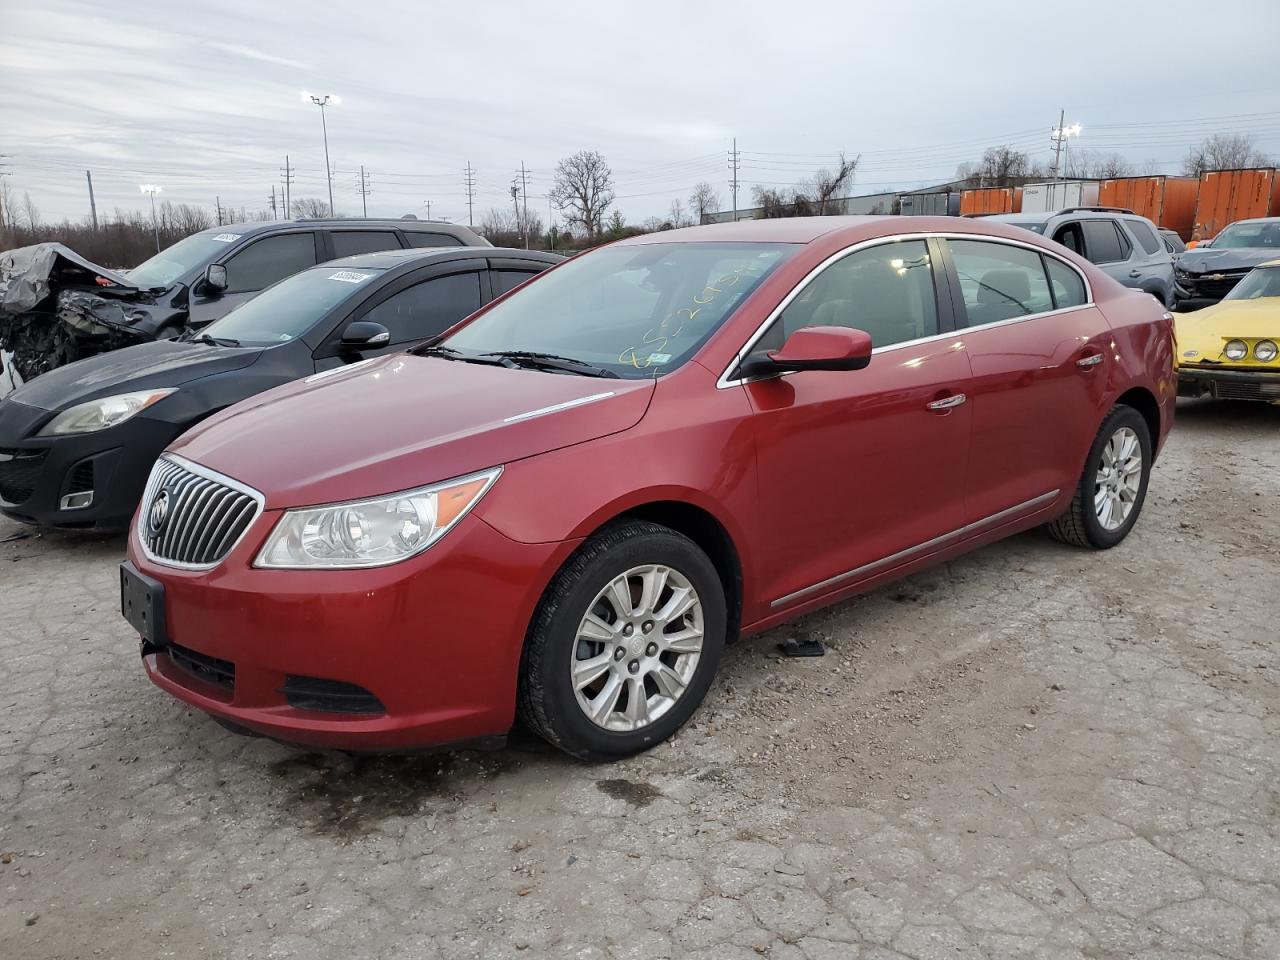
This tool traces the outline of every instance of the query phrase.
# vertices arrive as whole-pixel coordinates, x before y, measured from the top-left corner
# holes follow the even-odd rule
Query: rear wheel
[[[1152,457],[1151,437],[1146,422],[1136,410],[1124,405],[1116,405],[1104,420],[1090,450],[1071,505],[1065,513],[1047,525],[1049,533],[1063,542],[1092,549],[1107,549],[1121,542],[1128,534],[1139,516],[1145,499]]]
[[[627,756],[657,744],[677,731],[699,706],[715,674],[724,645],[726,629],[726,601],[720,578],[708,557],[690,539],[659,525],[633,520],[616,525],[591,538],[560,571],[543,600],[530,631],[522,660],[518,706],[523,721],[551,744],[583,760],[605,760]]]

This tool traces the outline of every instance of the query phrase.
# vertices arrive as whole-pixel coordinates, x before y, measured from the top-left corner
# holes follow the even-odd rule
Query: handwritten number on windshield
[[[742,274],[750,269],[749,265],[741,265],[714,281],[714,285],[709,284],[693,297],[692,306],[679,309],[643,335],[641,347],[628,347],[619,354],[619,362],[632,365],[639,370],[653,365],[654,354],[661,355],[672,339],[680,335],[686,324],[691,323],[705,306],[712,304],[725,289],[734,286],[741,280]],[[649,356],[642,358],[638,355],[638,349],[650,348]]]

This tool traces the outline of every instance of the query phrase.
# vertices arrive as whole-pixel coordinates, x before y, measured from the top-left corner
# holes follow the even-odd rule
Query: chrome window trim
[[[1094,307],[1095,303],[1092,287],[1088,277],[1080,268],[1056,253],[1033,243],[980,233],[924,232],[896,234],[857,242],[846,247],[828,257],[806,274],[767,316],[736,354],[716,381],[716,389],[725,389],[778,375],[730,378],[731,373],[736,370],[776,319],[817,276],[835,262],[852,253],[877,245],[918,239],[967,240],[991,242],[1024,248],[1056,259],[1076,273],[1084,285],[1086,300],[1083,304],[972,326],[967,326],[929,336],[873,348],[872,355],[963,335],[969,331],[988,329]]]
[[[206,571],[218,567],[238,546],[255,524],[265,509],[265,497],[261,492],[235,479],[176,454],[166,452],[159,457],[152,469],[134,527],[135,536],[140,550],[147,559],[158,565],[189,571]],[[167,460],[192,473],[233,489],[250,497],[257,504],[254,513],[239,536],[229,547],[222,558],[210,564],[194,564],[158,557],[150,550],[143,535],[143,527],[149,514],[151,502],[155,495],[154,480],[162,462]]]
[[[861,575],[889,568],[957,540],[1020,514],[1033,512],[1037,508],[1051,501],[1062,492],[1059,488],[1013,506],[966,525],[950,532],[839,574],[771,601],[770,608],[776,608],[835,587],[844,582],[857,579]]]

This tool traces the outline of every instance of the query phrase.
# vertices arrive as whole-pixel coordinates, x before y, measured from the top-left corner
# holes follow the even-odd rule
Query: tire
[[[533,731],[563,752],[587,761],[613,760],[646,750],[673,735],[697,709],[710,686],[723,651],[727,627],[727,604],[722,582],[713,563],[692,540],[668,528],[645,521],[625,521],[609,527],[587,540],[559,571],[543,597],[529,630],[521,660],[517,704],[518,716]],[[628,573],[626,596],[635,615],[630,619],[618,613],[622,606],[609,588]],[[692,590],[696,604],[664,624],[661,617],[688,602],[685,586]],[[681,649],[647,654],[659,638],[676,643]],[[696,656],[689,652],[699,625],[703,634]],[[602,721],[592,720],[586,712],[594,708],[604,711]],[[604,671],[579,690],[582,680],[598,669]],[[613,687],[619,688],[614,707],[607,702]],[[575,666],[589,665],[575,683]],[[646,607],[645,596],[656,590],[656,601]],[[684,684],[673,697],[673,677]],[[653,621],[643,615],[648,608],[656,611]],[[645,691],[642,701],[632,691]]]
[[[1146,494],[1152,460],[1152,444],[1146,421],[1136,410],[1125,405],[1116,405],[1104,419],[1089,452],[1071,504],[1063,514],[1045,526],[1055,539],[1075,546],[1099,550],[1109,549],[1124,540],[1140,515]],[[1104,518],[1102,508],[1095,506],[1099,490],[1099,474],[1108,469],[1103,457],[1114,437],[1126,442],[1131,436],[1135,441],[1142,461],[1137,465],[1136,490],[1132,491],[1127,512],[1117,525],[1115,512]],[[1114,475],[1104,482],[1115,482],[1123,500],[1123,491],[1131,489]]]

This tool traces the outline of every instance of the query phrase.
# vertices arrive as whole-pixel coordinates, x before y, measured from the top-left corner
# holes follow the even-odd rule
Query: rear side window
[[[361,319],[380,323],[391,332],[390,344],[400,344],[437,335],[479,308],[481,304],[480,278],[478,271],[433,278],[400,291],[370,310]]]
[[[333,246],[334,259],[360,254],[401,248],[398,238],[393,231],[335,231],[330,234]]]
[[[457,238],[449,234],[422,232],[412,232],[406,231],[405,236],[411,248],[422,248],[456,246],[463,246],[462,242]]]
[[[226,263],[229,293],[256,292],[284,278],[316,264],[314,234],[307,232],[276,235],[253,242],[235,255]]]
[[[1044,256],[1044,261],[1046,265],[1052,289],[1055,307],[1059,309],[1084,305],[1088,302],[1084,281],[1077,271],[1054,257]]]
[[[938,334],[939,329],[932,264],[927,244],[919,239],[881,244],[854,252],[837,261],[815,277],[799,296],[787,306],[759,346],[765,349],[776,349],[797,329],[814,326],[839,326],[862,330],[870,334],[875,348]]]
[[[949,244],[955,269],[961,286],[968,325],[975,326],[1051,311],[1054,305],[1041,255],[1033,250],[990,241],[950,240]]]
[[[498,270],[492,272],[495,298],[507,292],[536,275],[538,271]]]
[[[1123,261],[1129,256],[1114,223],[1109,220],[1086,220],[1081,223],[1085,241],[1085,257],[1095,264],[1102,264]]]
[[[1160,252],[1162,248],[1161,242],[1152,229],[1144,221],[1126,219],[1124,222],[1139,244],[1148,254],[1155,254]]]

